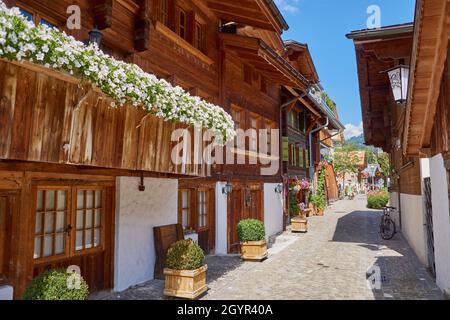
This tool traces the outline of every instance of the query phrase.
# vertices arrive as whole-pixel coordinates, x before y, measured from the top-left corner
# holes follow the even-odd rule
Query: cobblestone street
[[[269,258],[261,263],[242,262],[238,256],[217,257],[211,256],[207,258],[208,269],[208,292],[202,299],[362,299],[443,299],[442,295],[427,271],[421,264],[400,234],[389,241],[382,240],[377,232],[380,213],[365,209],[365,198],[361,197],[353,201],[345,200],[336,203],[329,208],[324,217],[309,217],[309,232],[305,234],[292,234],[287,232],[277,237],[269,251]],[[163,281],[155,280],[118,294],[111,294],[96,298],[109,299],[162,299]],[[375,265],[381,269],[382,289],[371,289],[366,279],[366,271]]]

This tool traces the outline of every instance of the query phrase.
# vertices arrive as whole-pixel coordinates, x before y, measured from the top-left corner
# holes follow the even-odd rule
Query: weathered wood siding
[[[116,108],[111,107],[112,100],[97,91],[81,86],[75,78],[68,77],[59,73],[30,64],[17,64],[0,60],[0,141],[0,159],[16,160],[77,165],[168,173],[205,176],[208,171],[205,165],[175,166],[171,160],[171,152],[176,143],[171,141],[171,135],[174,129],[188,127],[148,115],[144,109],[129,106]]]

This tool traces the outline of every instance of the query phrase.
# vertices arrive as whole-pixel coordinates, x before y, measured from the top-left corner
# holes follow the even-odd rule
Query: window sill
[[[203,62],[208,65],[214,64],[214,61],[192,45],[182,38],[176,33],[162,23],[158,21],[154,21],[156,31],[161,33],[181,47],[186,50],[191,54],[196,57]]]
[[[253,151],[249,151],[247,150],[234,147],[235,148],[231,148],[232,153],[240,155],[243,155],[254,158],[266,159],[267,160],[277,161],[281,158]]]

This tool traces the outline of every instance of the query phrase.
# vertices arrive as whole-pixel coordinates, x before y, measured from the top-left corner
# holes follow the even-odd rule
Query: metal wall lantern
[[[409,67],[404,65],[398,65],[398,66],[387,71],[389,78],[395,102],[401,104],[406,102],[408,93],[409,75]]]
[[[89,32],[89,42],[97,44],[98,47],[100,47],[103,36],[102,32],[99,30],[97,26],[95,26],[94,29]]]
[[[233,188],[232,184],[228,182],[222,189],[222,192],[224,195],[228,195],[232,193],[233,189]]]
[[[280,194],[283,192],[283,184],[279,183],[281,184],[278,184],[275,188],[275,193]]]

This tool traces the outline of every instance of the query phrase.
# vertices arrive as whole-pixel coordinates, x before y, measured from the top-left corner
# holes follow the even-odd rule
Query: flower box
[[[263,241],[256,241],[242,242],[241,245],[241,257],[243,260],[256,261],[261,261],[267,258],[268,257],[267,244],[265,240],[261,240]]]
[[[291,231],[295,233],[297,232],[302,233],[306,233],[308,230],[308,220],[305,218],[300,217],[296,217],[291,220]]]
[[[175,270],[166,268],[164,269],[165,281],[164,295],[169,296],[190,299],[195,299],[197,298],[207,291],[206,278],[207,264],[195,270]]]

